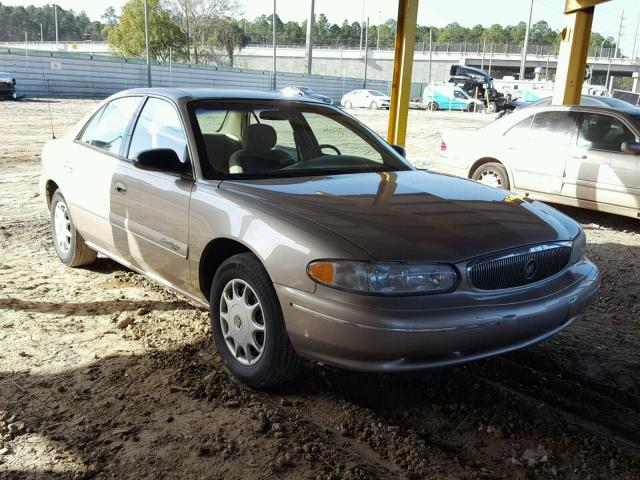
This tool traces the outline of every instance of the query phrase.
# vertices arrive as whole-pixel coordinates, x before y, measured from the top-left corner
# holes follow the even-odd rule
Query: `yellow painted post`
[[[565,0],[566,26],[562,29],[552,104],[557,105],[578,105],[580,102],[585,72],[595,5],[610,0]]]
[[[405,145],[411,87],[411,81],[417,20],[418,0],[399,0],[394,59],[394,63],[389,114],[388,141],[392,144]]]

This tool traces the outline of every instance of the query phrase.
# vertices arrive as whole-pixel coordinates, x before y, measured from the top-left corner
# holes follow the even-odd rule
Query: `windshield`
[[[192,102],[189,107],[193,122],[198,127],[195,131],[204,178],[270,178],[368,172],[411,170],[411,166],[381,139],[357,121],[335,109],[326,107],[277,101],[225,102],[211,100]]]
[[[373,96],[380,96],[378,97],[386,96],[386,95],[379,91],[373,90],[368,90],[369,93]]]
[[[304,94],[309,95],[314,93],[312,89],[308,87],[297,87],[298,89],[304,93]]]

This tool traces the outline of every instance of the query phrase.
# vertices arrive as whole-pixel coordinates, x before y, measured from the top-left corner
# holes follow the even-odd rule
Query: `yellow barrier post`
[[[557,65],[553,97],[553,105],[578,105],[580,101],[585,72],[595,5],[606,2],[610,0],[566,0],[565,4],[566,24],[561,33],[561,41]]]
[[[391,90],[391,99],[389,113],[388,142],[392,144],[405,145],[411,87],[411,81],[417,20],[418,0],[399,0],[395,45],[393,75]]]

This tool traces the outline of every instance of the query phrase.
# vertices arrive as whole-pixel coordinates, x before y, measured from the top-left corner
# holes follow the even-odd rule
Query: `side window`
[[[145,104],[137,121],[132,138],[128,157],[132,159],[141,151],[156,148],[168,148],[174,150],[183,163],[187,161],[187,143],[177,111],[172,104],[167,101],[156,98],[149,98]]]
[[[95,115],[79,137],[80,141],[102,149],[115,154],[119,154],[129,122],[137,109],[142,97],[124,97],[112,101],[105,106],[102,110]]]
[[[570,112],[562,111],[552,111],[539,113],[535,115],[531,129],[531,137],[542,145],[547,145],[559,147],[568,146],[573,138],[574,130],[574,117]]]
[[[635,135],[620,121],[609,115],[597,114],[583,114],[580,124],[578,135],[578,145],[585,148],[595,149],[616,152],[621,152],[621,144],[626,141],[631,142],[635,141]]]
[[[532,121],[533,117],[529,116],[515,125],[510,128],[503,136],[507,138],[511,141],[514,140],[522,140],[528,137],[530,132],[530,128]]]
[[[327,116],[309,112],[305,112],[303,115],[322,149],[323,154],[350,156],[364,158],[379,163],[384,163],[383,159],[380,153],[372,147],[372,145],[356,133],[345,126]]]

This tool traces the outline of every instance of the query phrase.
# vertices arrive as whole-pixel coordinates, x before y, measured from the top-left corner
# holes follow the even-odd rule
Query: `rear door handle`
[[[72,173],[73,171],[73,167],[71,163],[69,162],[65,162],[67,163],[64,163],[63,167],[68,173]]]
[[[114,188],[115,192],[123,195],[127,193],[127,187],[124,183],[120,181],[116,181],[114,184]]]
[[[584,160],[588,158],[588,156],[583,154],[584,155],[576,155],[572,156],[572,158],[577,159],[579,159]]]

